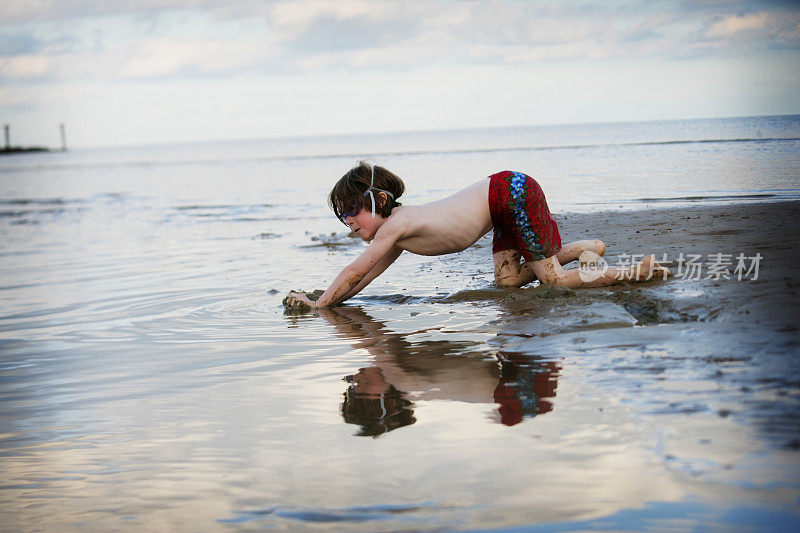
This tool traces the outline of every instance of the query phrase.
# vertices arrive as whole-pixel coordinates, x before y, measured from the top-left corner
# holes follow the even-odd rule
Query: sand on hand
[[[304,293],[310,300],[315,301],[325,292],[321,289],[317,289],[310,292],[299,290],[291,290],[282,301],[282,303],[286,309],[294,310],[309,309],[310,307],[306,303],[291,297],[290,293]]]

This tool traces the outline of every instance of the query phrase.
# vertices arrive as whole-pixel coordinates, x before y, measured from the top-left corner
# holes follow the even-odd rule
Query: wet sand
[[[686,322],[728,324],[730,328],[753,326],[782,333],[794,332],[800,320],[800,304],[796,297],[800,282],[795,278],[800,262],[800,252],[796,245],[800,237],[800,202],[786,201],[712,206],[707,205],[581,214],[555,214],[564,244],[583,239],[599,238],[607,244],[605,259],[610,266],[623,266],[638,263],[645,254],[654,254],[659,262],[670,268],[674,276],[667,280],[655,279],[642,283],[623,283],[607,287],[572,290],[534,284],[518,289],[499,290],[490,285],[477,289],[468,289],[436,297],[417,296],[411,289],[407,294],[375,296],[374,290],[366,289],[349,306],[361,300],[399,304],[412,302],[449,303],[500,301],[513,322],[520,314],[543,316],[553,314],[553,306],[570,303],[566,308],[582,309],[591,304],[620,323],[601,321],[608,327],[616,325],[638,326]],[[473,280],[488,279],[492,264],[486,257],[491,245],[491,233],[463,253],[443,258],[448,273],[471,276]],[[358,238],[334,234],[312,237],[313,246],[360,247]],[[548,320],[552,327],[540,322],[530,335],[549,335],[570,329],[570,319],[564,316]],[[598,329],[598,324],[581,317],[588,328]],[[382,277],[389,278],[397,275],[394,270]],[[566,268],[576,268],[574,261]]]
[[[667,307],[654,317],[636,317],[645,322],[688,321],[692,320],[726,322],[733,330],[738,326],[756,325],[764,331],[793,332],[800,321],[800,304],[796,297],[800,282],[796,278],[800,261],[800,202],[777,202],[747,204],[658,209],[619,213],[573,214],[557,216],[565,242],[597,235],[607,244],[606,260],[612,265],[620,261],[621,254],[654,253],[660,262],[666,256],[675,278],[662,283],[650,282],[643,291],[657,298]],[[739,254],[744,254],[746,267],[750,268],[756,255],[761,254],[758,275],[742,273],[742,282],[735,271]],[[685,260],[691,255],[699,255],[703,268],[691,273],[684,260],[683,269],[678,263],[682,255]],[[714,262],[721,264],[719,277],[708,266]],[[719,260],[715,254],[729,254]],[[669,312],[678,313],[670,317]]]

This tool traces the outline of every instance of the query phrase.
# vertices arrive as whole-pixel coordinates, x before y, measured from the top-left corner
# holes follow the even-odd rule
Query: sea
[[[597,385],[578,360],[521,353],[500,357],[497,339],[509,310],[494,299],[458,297],[493,290],[491,251],[485,242],[454,256],[422,257],[406,254],[359,295],[333,313],[296,313],[285,310],[281,301],[290,290],[324,289],[367,245],[349,235],[327,206],[327,193],[338,178],[362,159],[386,167],[405,180],[404,205],[431,202],[500,170],[518,170],[538,179],[555,214],[800,200],[800,115],[716,119],[430,131],[72,149],[62,152],[12,154],[0,159],[0,531],[32,531],[467,530],[701,530],[748,525],[759,531],[798,525],[800,481],[749,480],[701,479],[702,463],[664,458],[664,440],[681,426],[636,424],[636,386]],[[784,491],[788,499],[776,507],[763,502],[738,513],[729,493],[753,490],[755,502],[762,484]],[[591,363],[598,365],[622,356],[612,350]],[[690,481],[666,481],[676,471]]]

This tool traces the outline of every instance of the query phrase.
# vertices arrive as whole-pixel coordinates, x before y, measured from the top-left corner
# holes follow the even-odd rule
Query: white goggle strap
[[[380,422],[384,429],[384,433],[388,432],[390,430],[389,429],[385,422],[385,418],[387,414],[387,413],[384,401],[384,394],[380,394],[380,405],[382,413],[381,412]]]
[[[375,207],[375,200],[373,192],[372,192],[374,180],[374,165],[370,165],[371,169],[371,180],[369,189],[367,191],[371,199],[371,206],[372,218],[374,218],[376,214]]]
[[[371,178],[370,187],[364,192],[364,196],[369,195],[371,199],[371,206],[372,218],[374,218],[376,214],[376,209],[375,211],[376,204],[373,192],[373,190],[385,193],[393,199],[394,199],[394,195],[390,192],[382,189],[378,189],[373,187],[374,179],[374,165],[371,165]]]

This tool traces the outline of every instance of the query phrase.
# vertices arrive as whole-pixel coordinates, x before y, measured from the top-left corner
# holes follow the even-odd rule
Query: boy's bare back
[[[414,206],[400,206],[394,209],[376,235],[389,234],[395,245],[403,250],[422,255],[439,255],[458,252],[466,249],[492,229],[492,223],[488,201],[489,180],[481,180],[444,199],[426,204]]]

